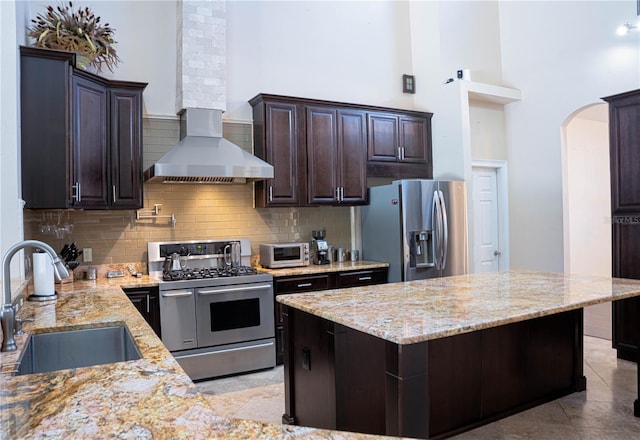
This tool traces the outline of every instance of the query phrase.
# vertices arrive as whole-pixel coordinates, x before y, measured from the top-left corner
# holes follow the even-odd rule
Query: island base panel
[[[446,438],[554,399],[586,388],[582,359],[582,309],[414,344],[400,345],[354,330],[295,309],[285,307],[285,387],[286,411],[282,422],[300,425],[376,434],[428,438]]]

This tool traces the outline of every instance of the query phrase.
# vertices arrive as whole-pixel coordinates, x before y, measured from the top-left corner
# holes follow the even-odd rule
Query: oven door
[[[254,283],[250,284],[237,284],[220,287],[196,288],[196,320],[198,347],[204,347],[274,337],[274,300],[272,283]]]

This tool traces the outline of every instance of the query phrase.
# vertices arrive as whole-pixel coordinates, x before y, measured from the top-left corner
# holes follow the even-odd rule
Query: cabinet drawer
[[[309,276],[289,278],[280,280],[275,280],[274,284],[276,294],[294,293],[321,290],[325,290],[329,288],[329,275],[318,275],[316,276]]]
[[[380,270],[368,270],[339,273],[337,277],[337,287],[352,287],[369,285],[383,283],[387,282],[387,272],[385,268]]]

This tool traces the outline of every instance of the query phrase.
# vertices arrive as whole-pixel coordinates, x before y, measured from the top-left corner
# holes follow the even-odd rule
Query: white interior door
[[[500,271],[500,261],[502,252],[499,234],[499,210],[498,201],[497,172],[495,168],[473,167],[473,213],[474,269],[476,273]]]

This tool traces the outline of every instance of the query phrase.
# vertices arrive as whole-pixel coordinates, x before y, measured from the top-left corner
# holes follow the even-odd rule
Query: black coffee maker
[[[329,247],[327,242],[325,239],[326,234],[326,230],[324,228],[319,230],[313,230],[312,232],[311,251],[313,263],[318,265],[330,263],[329,254]]]

